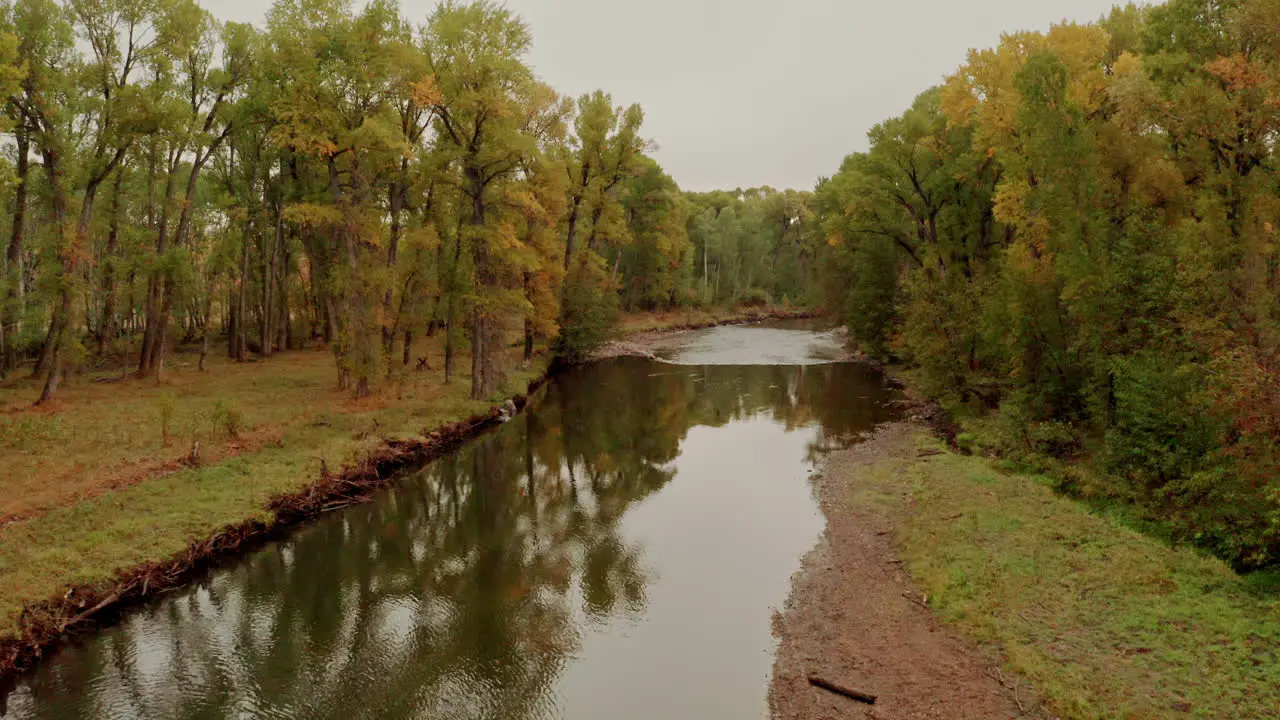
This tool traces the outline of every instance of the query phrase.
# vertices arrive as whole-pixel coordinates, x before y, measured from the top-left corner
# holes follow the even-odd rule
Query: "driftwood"
[[[928,595],[923,595],[919,598],[917,598],[909,592],[903,592],[902,596],[912,602],[926,609],[929,609],[928,602]]]
[[[840,695],[866,704],[875,704],[877,696],[868,694],[839,685],[812,675],[808,677],[808,682],[812,685],[832,693]]]

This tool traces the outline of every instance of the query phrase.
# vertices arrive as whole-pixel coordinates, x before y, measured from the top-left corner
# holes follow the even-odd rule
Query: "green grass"
[[[912,487],[914,502],[899,534],[904,560],[943,618],[1005,657],[1009,667],[1035,683],[1052,711],[1066,718],[1190,718],[1257,719],[1277,717],[1280,692],[1280,578],[1265,576],[1242,578],[1221,562],[1189,549],[1175,549],[1054,493],[1047,478],[1002,471],[986,459],[946,454],[899,465],[894,472]],[[922,432],[916,442],[932,447],[937,444]]]
[[[416,402],[396,403],[370,410],[328,414],[322,420],[289,425],[273,440],[257,450],[233,456],[218,463],[150,479],[127,488],[48,511],[33,519],[11,524],[0,530],[0,633],[11,634],[23,605],[63,593],[69,586],[105,583],[117,570],[172,557],[192,541],[207,537],[224,527],[255,517],[266,519],[265,503],[272,495],[299,490],[319,477],[321,457],[333,471],[363,456],[381,443],[381,437],[405,437],[486,411],[493,402],[468,400],[469,378],[460,375],[452,385],[438,386],[432,397]],[[512,371],[503,395],[521,392],[546,366],[537,363],[528,369]]]

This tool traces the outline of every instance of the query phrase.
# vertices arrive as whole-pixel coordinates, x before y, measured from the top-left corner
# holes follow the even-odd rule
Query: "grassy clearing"
[[[333,379],[321,369],[333,360],[322,352],[306,352],[260,364],[257,373],[242,377],[245,395],[236,395],[237,386],[221,387],[234,399],[262,393],[265,406],[257,412],[245,409],[246,422],[262,441],[195,469],[180,469],[110,492],[97,485],[95,496],[53,508],[31,519],[11,523],[0,530],[0,634],[11,634],[23,605],[62,593],[69,586],[107,582],[116,570],[171,557],[194,540],[210,536],[222,527],[265,514],[264,506],[270,495],[299,490],[319,477],[321,458],[334,470],[374,449],[386,437],[403,437],[483,412],[493,402],[469,400],[469,377],[463,372],[447,387],[435,373],[400,380],[366,403],[351,403],[333,389]],[[98,420],[107,436],[113,423],[137,428],[137,433],[159,434],[146,427],[156,416],[158,390],[138,384],[137,391],[153,400],[135,399],[121,405],[140,408],[148,416],[134,417],[106,399]],[[174,419],[188,421],[191,435],[217,442],[217,430],[198,428],[202,415],[210,404],[207,388],[192,380],[191,390],[172,402]],[[544,359],[528,368],[512,371],[504,395],[520,392],[546,368]],[[69,435],[66,441],[68,453],[93,455],[90,447],[109,442],[87,428],[82,442]],[[67,426],[84,421],[73,410],[63,407]],[[162,444],[153,437],[140,447],[161,450]]]
[[[1242,578],[1221,562],[1188,549],[1174,549],[1054,493],[1046,478],[1002,472],[988,460],[946,453],[890,469],[914,488],[914,506],[899,532],[904,559],[942,617],[1006,657],[1009,666],[1037,685],[1052,711],[1066,718],[1229,718],[1233,720],[1274,718],[1280,705],[1280,592],[1257,578]],[[922,432],[916,442],[932,448],[937,444]]]
[[[469,400],[469,362],[461,361],[453,384],[443,384],[441,339],[421,342],[413,357],[428,356],[433,371],[404,373],[379,386],[373,398],[357,402],[337,390],[332,355],[324,350],[296,351],[246,365],[211,356],[208,372],[199,373],[195,354],[178,353],[168,364],[162,381],[93,382],[93,372],[66,384],[53,408],[31,408],[39,383],[21,378],[0,385],[0,531],[0,636],[13,634],[22,606],[64,593],[69,586],[107,582],[117,570],[167,558],[225,526],[264,515],[268,497],[303,488],[319,476],[321,458],[333,471],[365,455],[386,437],[406,437],[483,412],[494,401],[521,391],[546,369],[546,357],[539,357],[530,368],[520,368],[514,352],[507,387],[490,401]],[[705,313],[626,317],[627,332],[743,317],[748,313],[725,310]],[[177,463],[199,441],[203,463],[193,470]]]

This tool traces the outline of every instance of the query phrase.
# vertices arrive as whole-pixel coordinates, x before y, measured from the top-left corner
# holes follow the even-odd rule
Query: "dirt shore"
[[[883,427],[867,442],[830,454],[814,483],[828,524],[820,543],[804,558],[801,570],[795,576],[785,612],[775,616],[775,633],[780,641],[770,693],[771,716],[779,720],[815,720],[821,718],[873,718],[885,720],[1019,718],[1035,704],[1031,693],[1019,680],[997,671],[978,648],[958,638],[940,623],[896,556],[894,535],[902,515],[910,511],[910,485],[903,473],[910,464],[922,461],[916,440],[924,425],[902,421]],[[810,675],[878,697],[874,705],[857,702],[811,686]]]

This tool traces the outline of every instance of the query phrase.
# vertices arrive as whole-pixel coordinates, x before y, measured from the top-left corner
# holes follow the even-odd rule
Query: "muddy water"
[[[728,328],[684,334],[661,350],[666,362],[629,358],[606,361],[556,377],[536,398],[530,411],[382,493],[376,501],[328,517],[289,538],[129,615],[120,625],[57,653],[5,697],[0,713],[4,718],[612,718],[764,718],[772,655],[771,614],[785,601],[790,577],[821,531],[822,520],[807,478],[822,449],[849,442],[891,416],[891,392],[877,373],[858,364],[825,362],[838,355],[839,338],[792,326]]]

